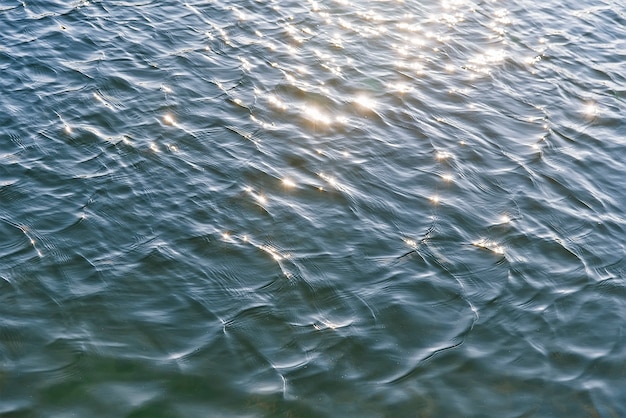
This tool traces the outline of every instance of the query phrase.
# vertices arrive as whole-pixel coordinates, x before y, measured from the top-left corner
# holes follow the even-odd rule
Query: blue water
[[[0,417],[626,417],[626,215],[626,7],[617,1],[338,0],[334,1],[0,1]]]

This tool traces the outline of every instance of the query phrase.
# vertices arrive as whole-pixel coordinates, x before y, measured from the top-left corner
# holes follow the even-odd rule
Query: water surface
[[[626,417],[626,335],[625,189],[626,9],[617,1],[348,1],[46,1],[0,2],[0,415],[8,417],[393,417]]]

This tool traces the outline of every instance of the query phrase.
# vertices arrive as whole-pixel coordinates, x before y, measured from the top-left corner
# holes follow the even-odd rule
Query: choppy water
[[[0,1],[0,409],[2,417],[412,417],[626,417],[626,218],[623,207],[626,202],[626,7],[612,0],[571,1],[251,1],[4,1]]]

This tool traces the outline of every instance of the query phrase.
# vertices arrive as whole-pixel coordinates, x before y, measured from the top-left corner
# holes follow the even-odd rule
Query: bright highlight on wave
[[[417,241],[416,241],[413,239],[407,238],[403,238],[404,243],[408,246],[413,249],[417,249],[418,245]]]
[[[163,122],[168,125],[175,125],[175,121],[171,115],[169,114],[168,114],[163,117]]]
[[[267,253],[271,255],[274,260],[279,261],[286,257],[282,255],[273,247],[268,245],[261,245],[259,248]]]
[[[261,205],[262,205],[266,204],[268,200],[266,196],[262,194],[258,193],[255,192],[252,188],[248,186],[243,190],[248,193]]]
[[[369,110],[373,110],[377,107],[377,102],[369,97],[363,94],[362,94],[355,97],[354,102],[361,107]]]
[[[275,108],[281,110],[286,110],[287,108],[287,104],[274,95],[269,95],[267,99],[270,104],[271,105]]]
[[[296,187],[296,183],[292,180],[288,178],[284,178],[282,181],[282,184],[286,187],[290,188],[294,188]]]
[[[597,116],[598,112],[598,107],[596,103],[594,102],[589,102],[584,106],[583,110],[584,114],[586,117],[591,119]]]
[[[305,106],[303,110],[304,116],[308,119],[316,123],[321,123],[328,126],[331,122],[330,118],[315,107],[311,106]]]
[[[342,190],[342,186],[340,185],[335,177],[324,173],[320,173],[317,175],[329,184],[329,185],[338,190]],[[320,188],[321,191],[324,188]]]
[[[438,151],[435,156],[436,160],[441,161],[447,160],[448,159],[452,157],[452,155],[450,152],[444,151]]]
[[[495,254],[504,255],[505,251],[504,247],[498,243],[494,241],[492,241],[485,239],[481,239],[473,242],[472,241],[472,245],[476,246],[476,247],[488,250],[494,252]]]

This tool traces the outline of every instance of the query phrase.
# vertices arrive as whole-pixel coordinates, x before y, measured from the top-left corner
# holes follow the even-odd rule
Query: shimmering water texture
[[[310,1],[221,0],[0,1],[0,417],[626,417],[626,336],[625,185],[626,13],[623,3],[611,0],[569,1],[364,0]]]

